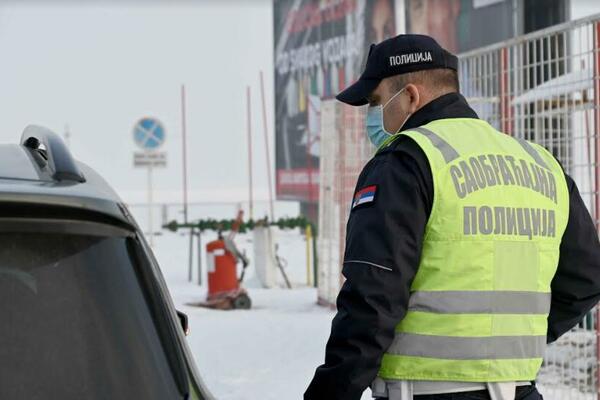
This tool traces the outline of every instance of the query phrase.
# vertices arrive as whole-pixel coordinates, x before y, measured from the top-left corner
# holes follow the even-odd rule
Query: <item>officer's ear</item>
[[[411,114],[417,111],[420,107],[420,103],[422,99],[422,96],[420,92],[421,89],[415,84],[410,83],[405,86],[406,96],[408,98],[408,102],[407,111]]]

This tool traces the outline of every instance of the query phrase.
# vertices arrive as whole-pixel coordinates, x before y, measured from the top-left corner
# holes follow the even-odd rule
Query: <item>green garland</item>
[[[241,223],[239,229],[239,233],[245,233],[252,230],[256,227],[263,226],[276,226],[283,230],[284,229],[306,228],[307,226],[311,225],[314,233],[314,226],[303,216],[292,218],[281,218],[275,221],[270,221],[266,218],[257,220],[250,219]],[[219,231],[230,231],[236,219],[223,219],[219,220],[213,219],[202,219],[197,221],[189,223],[180,223],[174,220],[164,225],[163,228],[175,232],[179,229],[197,229],[201,232],[206,230]]]

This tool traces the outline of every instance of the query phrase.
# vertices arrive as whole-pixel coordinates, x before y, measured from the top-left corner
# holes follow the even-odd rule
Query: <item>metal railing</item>
[[[569,22],[460,55],[459,67],[461,90],[480,117],[507,134],[539,143],[551,151],[562,164],[566,172],[574,179],[598,230],[600,214],[600,197],[597,192],[600,185],[600,57],[600,14],[583,19]],[[600,399],[598,388],[598,313],[594,310],[574,329],[548,348],[539,381],[549,399]]]

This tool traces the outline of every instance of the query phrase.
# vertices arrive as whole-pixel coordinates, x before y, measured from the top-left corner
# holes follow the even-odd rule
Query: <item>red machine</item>
[[[206,249],[208,261],[208,290],[207,301],[201,305],[208,307],[220,309],[249,309],[251,306],[251,301],[245,289],[240,286],[244,276],[245,269],[248,265],[248,261],[244,254],[239,251],[236,247],[233,238],[238,231],[243,217],[243,212],[240,211],[229,235],[223,238],[220,234],[218,239],[207,244]],[[237,277],[237,264],[238,260],[242,260],[243,268],[240,278]]]
[[[220,293],[236,290],[239,288],[239,284],[237,274],[237,260],[234,254],[227,250],[224,238],[207,243],[206,249],[208,260],[208,298],[213,297]]]

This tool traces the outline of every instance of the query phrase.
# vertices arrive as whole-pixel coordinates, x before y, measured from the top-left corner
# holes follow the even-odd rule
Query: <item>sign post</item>
[[[161,122],[155,118],[148,117],[144,117],[137,122],[133,129],[133,136],[135,144],[143,150],[140,152],[134,152],[133,158],[134,162],[134,167],[138,168],[143,167],[147,168],[148,176],[147,188],[148,194],[148,233],[151,248],[154,244],[153,217],[153,168],[166,168],[167,159],[165,151],[158,151],[165,141],[165,129]]]

